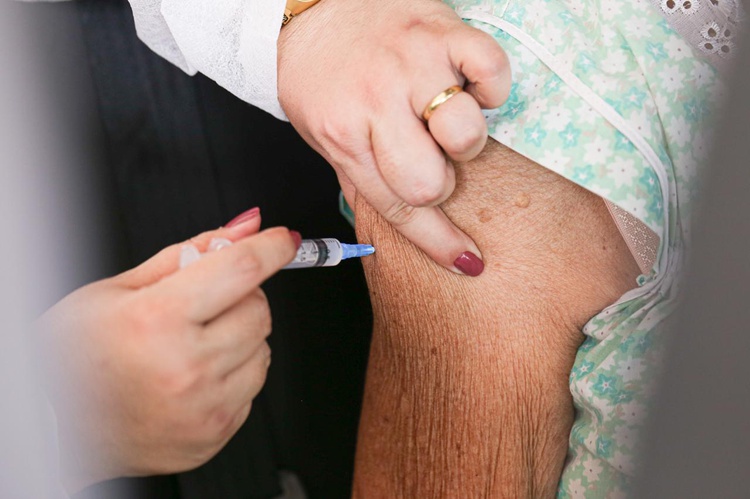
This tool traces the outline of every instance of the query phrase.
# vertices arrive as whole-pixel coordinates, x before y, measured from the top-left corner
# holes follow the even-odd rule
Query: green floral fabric
[[[485,113],[492,138],[610,201],[641,220],[660,237],[661,247],[653,271],[639,278],[632,291],[591,319],[583,330],[586,338],[577,355],[569,381],[577,414],[570,438],[568,457],[559,487],[558,497],[621,497],[627,495],[634,468],[638,435],[648,407],[650,388],[659,366],[660,339],[678,295],[679,272],[689,232],[689,221],[699,179],[697,168],[706,153],[708,117],[721,90],[716,72],[673,30],[648,0],[446,0],[468,23],[492,35],[508,53],[513,73],[511,97],[502,107]]]

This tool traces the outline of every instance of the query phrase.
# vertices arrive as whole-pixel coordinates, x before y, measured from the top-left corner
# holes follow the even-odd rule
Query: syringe
[[[344,259],[361,257],[373,254],[375,250],[374,246],[362,244],[345,244],[333,238],[327,238],[323,239],[303,239],[294,260],[283,269],[290,269],[337,266]]]

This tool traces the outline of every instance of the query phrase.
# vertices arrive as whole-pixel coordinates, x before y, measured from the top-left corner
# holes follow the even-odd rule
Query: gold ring
[[[455,95],[463,91],[462,87],[458,85],[454,85],[437,95],[426,107],[422,115],[423,121],[428,121],[434,112],[443,104],[449,100]]]

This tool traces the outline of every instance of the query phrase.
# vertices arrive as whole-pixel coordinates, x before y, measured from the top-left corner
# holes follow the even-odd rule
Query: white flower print
[[[529,123],[541,119],[543,115],[545,115],[547,111],[549,102],[548,99],[538,98],[530,100],[527,110],[525,114]]]
[[[622,412],[621,416],[623,421],[631,425],[639,425],[643,420],[646,413],[643,403],[636,401],[632,401],[621,405]]]
[[[572,499],[586,499],[586,488],[582,484],[582,479],[574,479],[569,482],[568,487],[568,492]]]
[[[545,151],[544,156],[540,159],[539,163],[557,172],[563,171],[566,166],[571,163],[571,158],[563,153],[562,148],[555,148],[557,149]]]
[[[520,46],[517,54],[519,58],[519,63],[524,66],[528,66],[532,65],[537,61],[537,57],[529,49],[524,46]]]
[[[684,76],[679,66],[675,65],[668,65],[658,74],[664,87],[667,92],[676,92],[682,89],[684,85],[683,80]]]
[[[583,0],[570,0],[567,4],[567,6],[574,15],[580,16],[584,13],[585,9],[585,5]]]
[[[563,104],[559,104],[551,107],[544,117],[544,125],[547,129],[558,132],[565,130],[565,129],[571,121],[572,113],[569,107]]]
[[[526,97],[536,95],[543,86],[545,82],[543,78],[540,74],[534,73],[525,74],[522,80],[520,80],[518,84],[520,90],[520,94]]]
[[[557,56],[559,62],[567,71],[571,71],[573,67],[578,56],[579,51],[571,46],[563,49]]]
[[[598,460],[592,456],[588,456],[583,462],[584,470],[584,476],[591,482],[598,480],[603,468]]]
[[[642,359],[627,359],[621,362],[617,370],[617,375],[622,378],[623,382],[629,382],[635,380],[639,380],[646,369],[646,367]]]
[[[606,47],[611,47],[615,43],[619,36],[617,29],[612,29],[608,26],[601,26],[601,38],[600,40],[602,45]]]
[[[666,130],[670,138],[675,141],[675,143],[682,147],[688,144],[693,134],[691,132],[691,126],[683,116],[678,116],[666,125]]]
[[[648,212],[647,207],[650,199],[643,197],[637,197],[629,193],[624,200],[622,206],[624,208],[638,218],[642,220],[648,220]]]
[[[544,28],[542,37],[540,41],[546,49],[553,53],[557,52],[556,48],[565,42],[562,30],[558,27],[558,23],[553,24],[547,23]]]
[[[653,137],[652,126],[652,121],[654,113],[644,108],[633,110],[627,119],[639,134],[645,138],[649,139]]]
[[[536,25],[541,24],[544,19],[544,13],[542,9],[530,9],[525,20],[525,23],[529,23],[531,25]]]
[[[697,61],[690,75],[690,77],[694,80],[694,84],[700,87],[705,87],[713,84],[715,80],[715,73],[710,65],[701,61]]]
[[[624,24],[625,32],[629,38],[636,40],[647,39],[651,36],[651,26],[647,23],[643,23],[642,19],[635,17],[627,19]]]
[[[618,444],[622,445],[631,450],[637,443],[638,433],[633,426],[626,424],[621,424],[617,426],[614,432],[614,437]]]
[[[574,49],[577,54],[585,50],[588,45],[589,40],[583,33],[575,31],[571,34],[566,35],[569,40],[568,44],[573,51]]]
[[[708,154],[710,142],[707,136],[702,134],[697,134],[697,136],[693,138],[692,149],[693,154],[696,161],[704,161]]]
[[[682,180],[686,188],[694,180],[698,172],[699,161],[691,150],[686,150],[688,151],[681,152],[676,155],[675,164],[679,164],[681,169],[678,174],[679,178]]]
[[[506,121],[501,121],[497,126],[492,134],[493,137],[501,143],[508,145],[512,143],[517,134],[517,127],[514,123]]]
[[[617,19],[620,15],[622,11],[621,2],[613,1],[609,1],[607,2],[603,2],[601,9],[601,15],[604,20],[610,20]]]
[[[632,186],[639,176],[641,172],[636,167],[635,161],[631,158],[621,156],[617,156],[608,163],[606,168],[608,177],[613,181],[616,188],[618,189],[624,186]]]
[[[615,358],[610,356],[610,357],[605,358],[598,366],[600,371],[609,371],[610,369],[615,367],[616,362]]]
[[[585,105],[577,107],[577,119],[579,123],[589,125],[594,124],[600,117],[599,113],[595,111],[590,106]]]
[[[664,47],[670,59],[674,61],[680,61],[687,57],[692,57],[692,49],[681,37],[672,35],[664,45]]]
[[[607,160],[613,155],[613,153],[610,141],[601,137],[596,137],[589,143],[584,146],[584,151],[583,160],[587,163],[597,166],[606,164]]]
[[[607,73],[612,74],[616,74],[621,72],[625,70],[627,59],[626,54],[620,51],[615,51],[610,54],[604,59],[602,60],[600,65],[603,70]]]
[[[592,86],[595,92],[600,95],[606,95],[615,90],[616,86],[618,82],[617,79],[609,77],[608,75],[601,73],[596,73],[591,76],[590,81],[592,82]]]

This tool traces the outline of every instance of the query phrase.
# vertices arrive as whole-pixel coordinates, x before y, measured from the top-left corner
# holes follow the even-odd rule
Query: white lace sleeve
[[[199,71],[209,77],[241,99],[268,112],[279,119],[287,119],[278,101],[277,82],[277,42],[285,4],[285,0],[130,0],[139,38],[158,54],[192,75]]]

